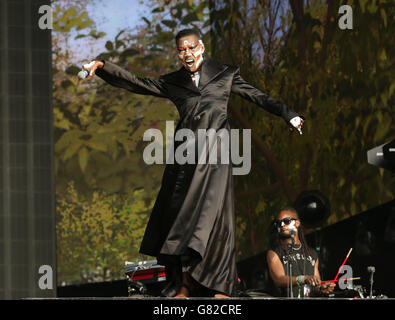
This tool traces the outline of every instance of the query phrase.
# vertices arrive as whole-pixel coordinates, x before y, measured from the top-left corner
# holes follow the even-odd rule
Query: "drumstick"
[[[352,249],[351,247],[343,263],[339,269],[339,270],[334,280],[335,283],[341,271],[349,256],[351,253]]]
[[[359,280],[362,278],[358,277],[353,277],[355,278],[350,278],[344,279],[344,281],[355,280]],[[328,280],[324,281],[321,281],[321,283],[326,283],[330,282],[331,283],[339,281],[340,280]]]

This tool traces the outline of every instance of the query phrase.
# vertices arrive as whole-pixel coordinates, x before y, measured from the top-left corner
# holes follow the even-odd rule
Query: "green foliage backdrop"
[[[267,228],[281,206],[293,203],[298,194],[306,190],[319,190],[331,201],[332,213],[326,224],[334,223],[394,198],[395,183],[390,173],[367,163],[366,151],[395,138],[394,114],[394,41],[392,35],[395,29],[394,8],[392,1],[278,1],[241,1],[224,1],[211,12],[215,30],[212,34],[214,54],[223,60],[241,67],[241,72],[247,80],[288,104],[290,108],[303,114],[307,117],[302,136],[288,131],[281,120],[266,114],[255,106],[235,97],[231,104],[230,116],[235,127],[245,126],[253,129],[253,166],[250,175],[236,178],[235,190],[239,195],[236,204],[239,222],[238,245],[239,258],[263,251],[267,245]],[[338,26],[338,8],[344,4],[349,4],[353,9],[354,30],[341,30]]]

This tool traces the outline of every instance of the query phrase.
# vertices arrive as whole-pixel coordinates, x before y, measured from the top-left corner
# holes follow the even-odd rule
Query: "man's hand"
[[[102,61],[91,61],[90,63],[83,65],[83,70],[87,70],[89,73],[89,74],[86,79],[89,79],[93,77],[95,73],[98,68],[103,68],[104,64]]]
[[[314,287],[319,285],[320,284],[320,280],[315,276],[312,276],[306,275],[304,279],[305,284],[307,284]]]
[[[298,130],[301,135],[302,135],[302,131],[301,129],[304,122],[304,120],[300,117],[299,116],[292,118],[290,121],[290,126],[291,132],[295,127]]]
[[[335,287],[335,283],[324,283],[326,284],[321,284],[319,288],[319,293],[326,296],[333,292],[333,291]]]

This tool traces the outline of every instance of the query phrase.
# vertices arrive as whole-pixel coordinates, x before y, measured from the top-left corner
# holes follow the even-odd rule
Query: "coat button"
[[[194,117],[194,120],[199,121],[200,119],[200,115],[198,115]]]

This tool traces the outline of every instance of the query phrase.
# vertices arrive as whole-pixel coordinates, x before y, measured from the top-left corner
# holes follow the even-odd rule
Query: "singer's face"
[[[178,53],[178,57],[184,66],[189,72],[193,72],[197,71],[200,67],[202,63],[204,50],[205,50],[203,42],[195,35],[191,35],[182,37],[178,40],[177,47]]]
[[[277,228],[278,232],[279,233],[283,235],[289,235],[291,234],[290,227],[292,226],[296,226],[294,227],[298,228],[300,224],[300,222],[297,218],[297,216],[294,212],[286,210],[281,212],[280,212],[276,219]]]

